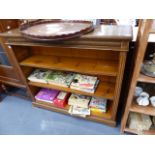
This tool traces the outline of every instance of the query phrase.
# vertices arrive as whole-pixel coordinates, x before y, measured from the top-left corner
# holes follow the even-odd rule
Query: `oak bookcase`
[[[129,46],[129,42],[132,38],[132,28],[129,26],[111,26],[101,25],[96,27],[94,31],[86,35],[80,36],[82,37],[65,41],[53,42],[37,42],[25,39],[20,33],[18,29],[11,30],[5,33],[1,33],[0,36],[7,46],[9,51],[8,53],[12,58],[17,66],[17,71],[19,71],[21,77],[24,82],[27,89],[32,100],[33,106],[42,108],[66,114],[68,114],[68,106],[63,109],[58,108],[50,104],[42,102],[36,102],[34,97],[40,88],[51,88],[80,94],[99,97],[103,97],[108,99],[108,110],[105,114],[99,115],[89,115],[86,119],[103,123],[107,124],[111,126],[116,126],[116,117],[118,106],[122,82],[126,59],[127,54]],[[97,76],[99,78],[100,82],[94,94],[84,92],[63,87],[40,83],[32,82],[28,81],[27,78],[34,68],[40,68],[65,71]]]
[[[144,114],[152,116],[155,116],[155,109],[154,107],[150,105],[145,107],[141,106],[139,106],[136,102],[134,98],[134,94],[135,88],[138,82],[144,83],[146,84],[150,83],[151,84],[155,83],[155,78],[149,77],[141,73],[141,65],[142,65],[148,44],[148,42],[150,34],[155,33],[155,28],[153,28],[153,20],[149,19],[147,20],[140,20],[140,23],[137,38],[136,45],[135,58],[133,64],[134,64],[132,76],[129,88],[128,95],[126,102],[126,106],[122,120],[121,127],[121,131],[135,134],[142,134],[146,135],[150,134],[153,135],[155,134],[155,130],[153,129],[151,129],[147,131],[141,131],[135,130],[128,128],[128,123],[127,123],[130,112],[132,112]]]

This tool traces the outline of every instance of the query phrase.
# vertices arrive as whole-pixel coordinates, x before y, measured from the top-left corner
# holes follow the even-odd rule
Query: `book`
[[[64,92],[63,91],[59,92],[59,93],[56,98],[55,98],[53,102],[55,106],[57,106],[61,108],[63,108],[67,105],[69,96],[70,96],[70,93]]]
[[[73,80],[73,82],[72,82],[70,87],[72,88],[75,87],[73,88],[77,87],[85,89],[94,89],[95,85],[97,81],[97,77],[84,75],[78,74],[76,74]]]
[[[88,108],[83,108],[76,106],[70,106],[69,111],[68,112],[72,115],[80,116],[83,117],[87,117],[85,116],[90,115],[90,109]]]
[[[90,107],[91,114],[96,115],[100,115],[107,112],[107,109],[103,109],[95,108]]]
[[[92,97],[91,101],[90,102],[89,107],[101,109],[105,111],[107,107],[107,99],[103,98],[96,97]]]
[[[74,73],[70,73],[58,71],[54,71],[52,72],[48,75],[47,75],[46,79],[49,84],[57,85],[60,86],[69,87],[75,75]]]
[[[99,81],[98,79],[93,89],[81,88],[82,87],[73,86],[69,87],[72,89],[79,90],[84,92],[93,93],[95,92],[99,82]]]
[[[82,95],[75,94],[71,94],[71,95],[68,101],[68,105],[71,105],[80,107],[84,108],[88,108],[88,105],[90,101],[91,97]]]
[[[42,88],[37,94],[35,97],[36,100],[42,101],[46,102],[53,103],[53,101],[58,94],[60,92],[58,90],[50,89]]]
[[[34,70],[28,78],[28,80],[29,80],[33,82],[47,83],[46,78],[46,76],[50,74],[50,71],[38,69]]]

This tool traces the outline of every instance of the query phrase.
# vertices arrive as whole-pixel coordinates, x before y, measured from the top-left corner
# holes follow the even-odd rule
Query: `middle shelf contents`
[[[90,76],[81,74],[66,72],[59,71],[55,71],[39,69],[35,69],[28,78],[29,82],[28,83],[29,85],[42,87],[47,88],[51,88],[64,91],[69,92],[80,94],[93,96],[96,97],[104,97],[108,99],[113,99],[114,93],[114,83],[115,79],[114,77],[98,76]]]

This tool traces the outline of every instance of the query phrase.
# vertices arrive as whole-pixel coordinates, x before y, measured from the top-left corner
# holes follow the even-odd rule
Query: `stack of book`
[[[99,82],[99,79],[98,81],[97,77],[90,76],[78,74],[76,74],[71,84],[70,88],[73,89],[80,90],[85,92],[94,93]]]
[[[54,100],[59,93],[60,91],[52,89],[42,88],[37,94],[35,97],[36,101],[43,101],[49,103],[53,103]]]
[[[28,81],[29,80],[33,82],[47,83],[50,84],[65,87],[70,87],[72,89],[78,90],[90,93],[94,93],[96,89],[99,82],[100,81],[96,78],[98,77],[84,75],[72,73],[57,71],[50,71],[38,69],[36,69],[36,70],[32,72],[32,74],[28,77]]]
[[[65,87],[69,87],[71,83],[72,82],[75,75],[76,74],[70,73],[69,73],[58,71],[51,71],[51,73],[46,76],[46,79],[49,84],[51,84]]]
[[[82,95],[72,94],[71,95],[68,101],[68,105],[70,105],[69,113],[72,115],[76,115],[80,116],[85,117],[88,115],[90,115],[90,110],[88,105],[90,101],[91,97],[86,96]]]
[[[28,80],[32,81],[33,82],[47,83],[46,77],[48,77],[46,76],[50,74],[50,71],[38,69],[37,69],[35,70],[34,70],[28,78]]]
[[[104,113],[107,111],[107,99],[103,98],[92,97],[92,98],[89,105],[90,109],[92,114],[96,115]]]

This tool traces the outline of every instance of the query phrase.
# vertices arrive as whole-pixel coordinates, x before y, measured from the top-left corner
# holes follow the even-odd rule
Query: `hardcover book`
[[[46,78],[46,80],[47,80],[49,84],[57,85],[67,87],[69,87],[75,75],[76,74],[63,72],[58,71],[54,71],[50,73]]]
[[[30,76],[29,75],[28,80],[35,82],[46,83],[47,83],[46,78],[46,76],[50,74],[50,71],[38,69],[37,69],[35,70],[34,70]]]
[[[76,74],[74,78],[72,83],[71,84],[71,88],[74,87],[78,87],[82,89],[82,88],[85,89],[94,89],[95,85],[97,81],[97,77],[90,76],[78,74]]]
[[[58,90],[50,89],[42,88],[35,97],[37,101],[38,100],[43,101],[51,103],[53,103],[53,101],[58,94],[60,92]]]

